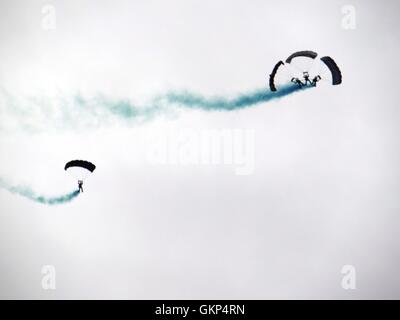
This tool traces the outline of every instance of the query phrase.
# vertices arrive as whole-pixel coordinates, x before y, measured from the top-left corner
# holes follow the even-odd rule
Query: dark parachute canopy
[[[279,61],[274,67],[271,74],[270,75],[269,84],[271,91],[276,91],[276,87],[274,82],[275,78],[275,76],[280,66],[284,65],[284,63],[283,61]]]
[[[96,168],[96,166],[92,163],[88,161],[80,160],[75,160],[71,161],[66,164],[64,169],[77,179],[82,181],[90,175]]]
[[[332,75],[332,83],[333,85],[337,85],[342,83],[342,75],[340,70],[336,63],[331,57],[327,56],[323,57],[320,60],[324,62],[325,64],[329,69]]]
[[[286,63],[291,63],[292,59],[298,57],[307,57],[313,59],[315,59],[316,58],[318,54],[316,52],[310,51],[299,51],[292,54],[286,59]]]
[[[80,160],[72,160],[66,164],[64,169],[66,170],[73,167],[78,167],[86,169],[92,172],[95,170],[96,166],[92,163],[88,161]]]

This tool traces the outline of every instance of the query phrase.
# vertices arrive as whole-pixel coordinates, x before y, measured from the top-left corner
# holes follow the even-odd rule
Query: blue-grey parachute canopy
[[[90,175],[96,168],[96,166],[92,163],[88,161],[82,160],[72,160],[66,164],[64,169],[68,172],[72,174],[75,178],[82,181]]]

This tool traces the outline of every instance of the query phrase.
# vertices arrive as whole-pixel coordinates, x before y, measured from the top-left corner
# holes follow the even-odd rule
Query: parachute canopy
[[[271,91],[276,91],[276,87],[274,81],[275,83],[275,76],[280,66],[284,65],[284,63],[283,61],[279,61],[275,66],[273,69],[271,74],[270,75],[269,84]]]
[[[328,56],[324,56],[326,57],[322,57],[321,59],[329,69],[332,75],[332,84],[335,85],[341,84],[342,80],[342,75],[340,70],[335,61],[330,57]]]
[[[92,163],[88,161],[80,160],[74,160],[72,161],[71,161],[66,164],[64,169],[73,175],[76,179],[81,180],[83,180],[96,169],[96,166]]]
[[[65,166],[65,170],[72,167],[80,167],[88,170],[91,172],[93,172],[95,170],[96,166],[92,163],[87,161],[81,160],[75,160],[68,162]]]
[[[315,59],[316,58],[318,54],[316,52],[310,51],[299,51],[292,54],[286,59],[286,63],[291,63],[292,60],[297,57],[307,57],[313,59]]]

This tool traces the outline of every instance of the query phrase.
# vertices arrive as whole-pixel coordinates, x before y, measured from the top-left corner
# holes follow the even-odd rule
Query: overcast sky
[[[0,98],[1,126],[10,128],[0,133],[0,177],[12,183],[29,186],[38,193],[50,196],[72,191],[77,182],[63,170],[64,164],[71,159],[85,159],[97,164],[96,172],[84,183],[85,192],[72,202],[58,206],[42,205],[0,189],[0,298],[71,299],[75,298],[152,299],[400,298],[399,214],[400,200],[398,79],[400,46],[398,21],[400,5],[397,1],[287,1],[212,1],[162,0],[142,1],[23,1],[7,0],[0,3]],[[79,95],[89,98],[100,94],[111,98],[141,102],[171,90],[188,90],[207,96],[227,96],[267,87],[269,74],[276,62],[299,50],[312,50],[335,59],[343,72],[343,85],[323,86],[239,111],[211,112],[176,110],[143,123],[114,121],[86,129],[70,127],[60,130],[52,128],[51,119],[32,117],[31,105],[22,103],[16,111],[5,96],[21,101],[30,101],[45,114],[48,106],[62,113],[64,105],[58,101]],[[213,130],[239,134],[244,140],[248,172],[239,175],[237,170],[243,163],[224,161],[214,164],[156,162],[149,154],[153,149],[167,145],[168,153],[181,135],[189,134],[186,143],[200,152],[205,151],[195,142]],[[356,271],[357,290],[344,290],[341,285],[344,265],[352,265]],[[54,266],[56,271],[56,290],[43,290],[41,269],[46,265]],[[355,6],[355,29],[345,29],[342,11],[344,5]],[[19,126],[21,119],[48,129],[31,132]],[[49,22],[48,15],[53,9],[56,19]],[[82,121],[78,113],[71,123]]]

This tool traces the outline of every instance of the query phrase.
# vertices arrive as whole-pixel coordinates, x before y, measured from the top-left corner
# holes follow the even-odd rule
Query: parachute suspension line
[[[315,68],[317,72],[316,72],[315,76],[319,75],[320,69],[319,61],[316,59],[314,59],[311,65],[310,70],[310,71],[314,71],[313,69]]]
[[[298,66],[290,64],[291,63],[287,63],[286,66],[288,66],[289,70],[290,70],[289,72],[291,73],[292,77],[298,76],[298,73],[302,74],[303,72],[303,70],[298,67]],[[298,70],[295,73],[294,69]]]
[[[330,83],[329,78],[329,73],[328,75],[329,68],[327,71],[326,69],[328,68],[324,68],[321,66],[319,67],[320,71],[321,81],[323,81],[325,83]]]

